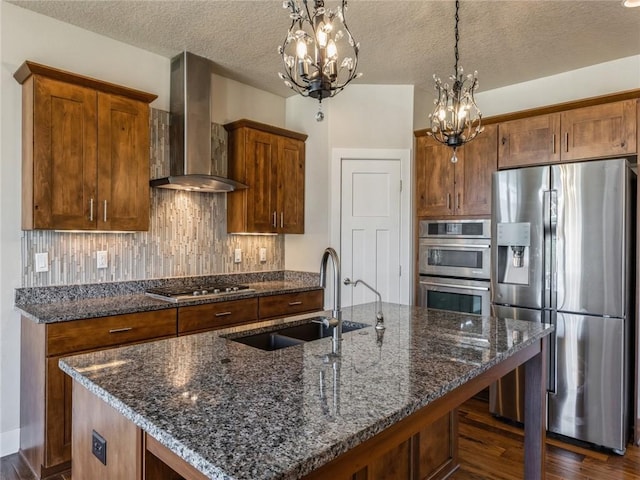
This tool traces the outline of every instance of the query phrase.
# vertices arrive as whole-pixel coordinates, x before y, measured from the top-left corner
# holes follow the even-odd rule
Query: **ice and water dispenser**
[[[530,227],[530,223],[498,223],[497,226],[495,246],[497,244],[497,283],[529,285]]]

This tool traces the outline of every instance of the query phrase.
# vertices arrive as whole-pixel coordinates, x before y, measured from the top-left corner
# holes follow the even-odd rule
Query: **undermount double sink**
[[[245,335],[232,338],[228,337],[231,340],[264,350],[271,351],[293,346],[320,339],[332,336],[333,327],[327,327],[321,323],[323,316],[310,319],[308,323],[299,324],[294,326],[287,326],[271,331]],[[344,333],[370,326],[367,324],[343,321],[342,331]]]

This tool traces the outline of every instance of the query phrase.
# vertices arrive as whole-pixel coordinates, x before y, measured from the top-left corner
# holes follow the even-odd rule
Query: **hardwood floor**
[[[22,459],[18,453],[17,453],[0,458],[0,480],[35,480],[35,477],[27,465]],[[69,472],[51,477],[47,480],[71,480],[71,476]]]
[[[450,479],[455,480],[522,480],[523,444],[523,430],[495,419],[488,412],[487,403],[476,399],[472,399],[459,408],[459,447],[461,467]],[[547,438],[546,480],[640,480],[640,448],[629,444],[625,456],[619,456],[606,452],[587,449]],[[0,459],[0,480],[35,480],[28,468],[16,453]],[[72,480],[68,473],[53,477],[49,480]]]
[[[455,480],[522,480],[523,444],[523,430],[493,418],[488,412],[488,404],[480,400],[472,399],[459,408],[459,458],[462,466],[450,479]],[[625,456],[619,456],[606,451],[597,451],[580,447],[547,437],[546,480],[640,480],[640,448],[629,444]]]

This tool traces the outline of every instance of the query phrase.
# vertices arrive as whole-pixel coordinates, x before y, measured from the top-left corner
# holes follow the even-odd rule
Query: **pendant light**
[[[284,64],[284,73],[278,73],[286,86],[305,97],[311,97],[319,101],[319,109],[315,119],[321,121],[324,117],[321,108],[323,99],[334,96],[341,91],[353,80],[363,75],[356,72],[360,46],[353,38],[345,20],[345,13],[348,1],[344,0],[334,9],[325,8],[323,0],[314,0],[313,11],[310,11],[307,0],[303,0],[301,6],[299,0],[283,0],[283,8],[288,9],[292,21],[283,44],[277,48]],[[351,56],[345,56],[346,51]]]
[[[453,152],[451,159],[453,163],[457,162],[456,149],[472,140],[483,131],[482,122],[482,115],[475,102],[474,93],[478,86],[477,71],[465,77],[463,69],[459,64],[459,53],[458,49],[459,35],[459,0],[455,1],[455,60],[454,73],[449,77],[452,84],[444,83],[434,73],[435,88],[438,97],[434,100],[435,107],[433,112],[429,116],[431,130],[427,133],[439,142],[452,148]]]

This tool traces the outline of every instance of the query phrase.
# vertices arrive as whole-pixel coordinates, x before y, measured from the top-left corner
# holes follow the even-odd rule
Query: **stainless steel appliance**
[[[251,292],[255,290],[245,285],[230,284],[218,283],[219,284],[202,285],[198,286],[162,287],[152,288],[145,291],[145,294],[151,297],[175,303],[188,300],[214,298],[226,295],[242,292]]]
[[[496,172],[493,177],[492,288],[492,308],[495,315],[556,324],[556,331],[550,343],[548,410],[548,431],[624,452],[629,430],[630,333],[634,323],[633,304],[635,290],[632,277],[635,246],[634,225],[636,177],[625,159],[618,159],[526,168]],[[491,411],[498,415],[522,422],[523,372],[515,371],[491,387]]]
[[[419,280],[416,305],[432,308],[484,315],[488,315],[490,306],[490,267],[491,263],[490,244],[490,229],[491,221],[487,219],[478,220],[424,220],[419,222]]]

